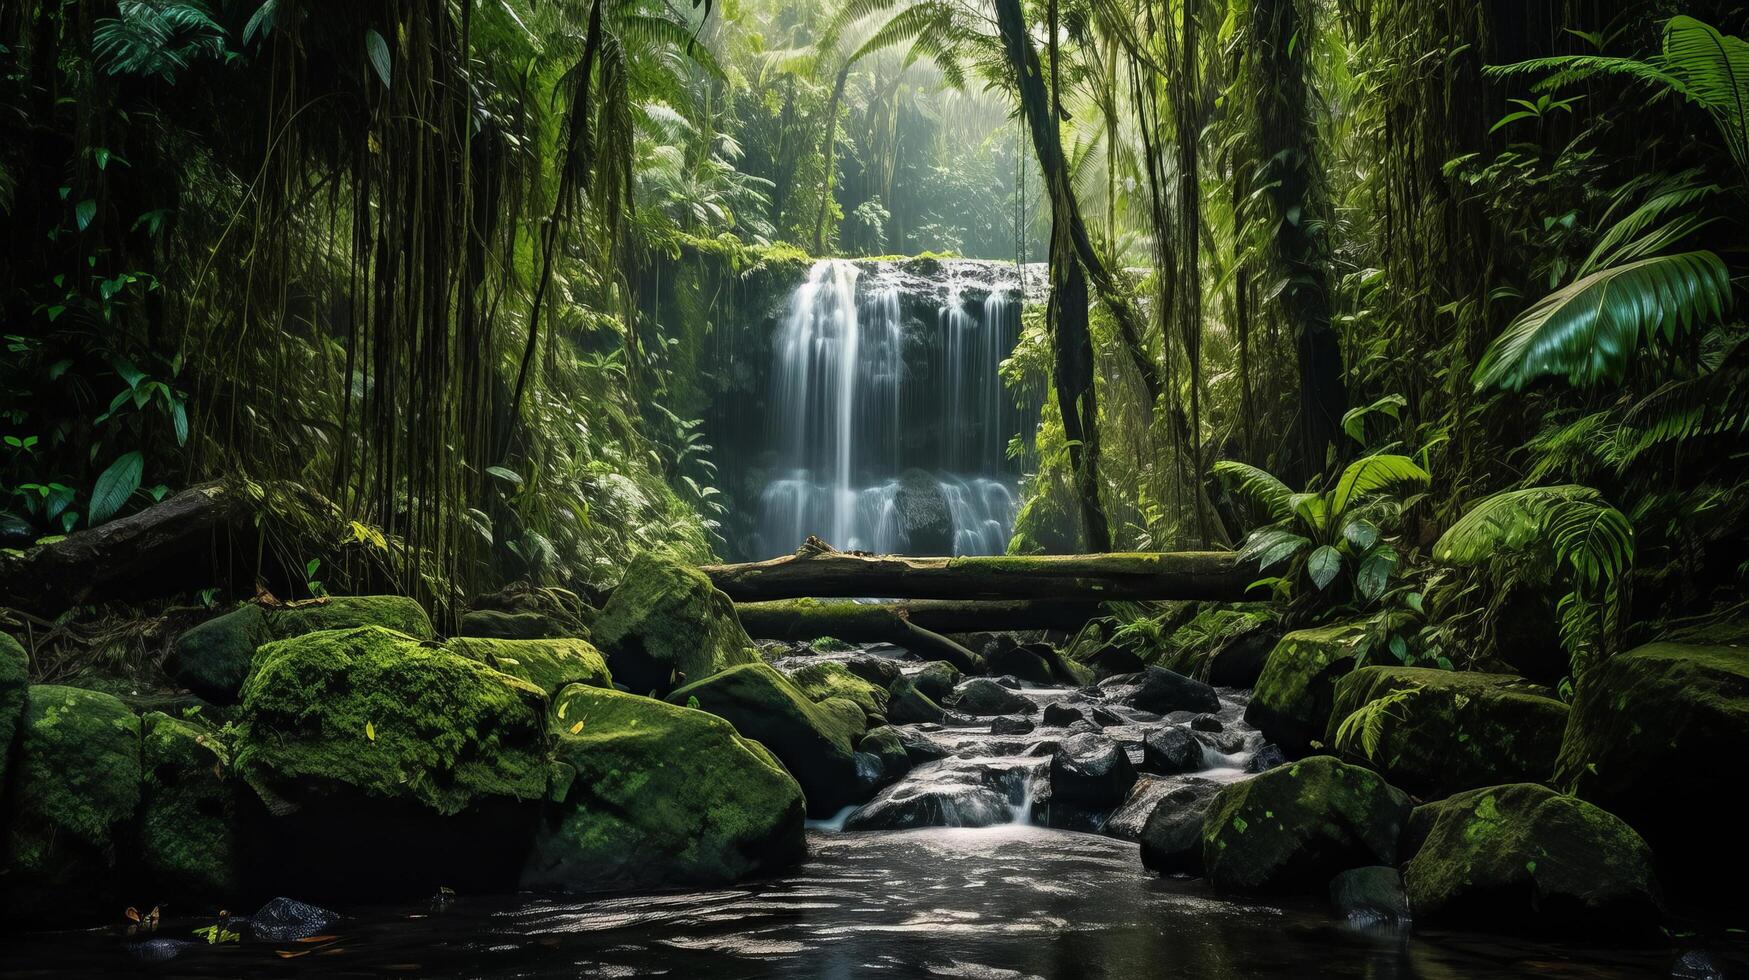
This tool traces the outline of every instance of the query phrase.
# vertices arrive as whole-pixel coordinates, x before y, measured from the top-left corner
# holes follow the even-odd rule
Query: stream
[[[902,726],[939,744],[948,755],[917,768],[862,809],[809,827],[809,858],[786,875],[725,889],[567,898],[525,895],[461,896],[439,908],[428,902],[354,909],[320,941],[282,944],[185,942],[199,922],[167,918],[151,948],[109,929],[13,936],[0,963],[0,977],[123,975],[255,977],[353,975],[473,977],[583,977],[842,978],[867,976],[964,978],[1303,977],[1427,978],[1431,980],[1516,976],[1607,978],[1670,976],[1674,953],[1663,949],[1620,951],[1347,924],[1319,901],[1261,902],[1214,895],[1198,880],[1160,877],[1142,868],[1133,838],[1151,802],[1180,779],[1242,780],[1262,738],[1240,722],[1244,692],[1222,691],[1221,722],[1201,772],[1178,777],[1142,777],[1127,804],[1101,823],[1104,834],[1040,825],[1064,820],[1039,803],[1051,754],[1039,748],[1070,736],[1066,727],[1043,725],[1022,736],[991,735],[989,718],[973,724]],[[1149,730],[1188,721],[1103,705],[1104,731],[1140,761],[1139,740]],[[915,822],[956,825],[866,831],[841,829],[920,798],[934,804],[901,808]],[[1065,687],[1022,686],[1017,691],[1036,704],[1090,708],[1091,695]],[[857,655],[898,655],[894,647],[857,650]]]

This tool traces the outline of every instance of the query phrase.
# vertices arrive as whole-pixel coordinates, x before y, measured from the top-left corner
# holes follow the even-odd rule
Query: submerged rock
[[[1421,921],[1479,926],[1494,930],[1623,938],[1655,936],[1660,917],[1656,901],[1651,850],[1624,821],[1594,806],[1534,784],[1524,783],[1471,790],[1415,809],[1409,835],[1414,854],[1403,868],[1409,900]]]
[[[1209,685],[1163,668],[1151,666],[1139,673],[1108,678],[1099,685],[1109,698],[1134,709],[1163,715],[1175,711],[1186,711],[1210,713],[1219,711],[1220,705],[1216,692]]]
[[[1331,879],[1329,887],[1330,900],[1338,914],[1357,925],[1407,925],[1411,919],[1411,909],[1401,874],[1394,866],[1368,866],[1341,872]]]
[[[1016,694],[992,680],[984,678],[977,678],[963,682],[957,689],[950,706],[958,713],[976,717],[988,717],[1010,714],[1032,714],[1038,711],[1037,705],[1024,696]]]
[[[7,801],[7,833],[3,842],[4,889],[0,891],[0,906],[10,922],[57,925],[112,914],[118,897],[118,866],[128,851],[129,828],[140,799],[140,719],[118,699],[108,694],[55,685],[32,685],[21,724],[19,752]]]
[[[569,638],[547,639],[506,639],[459,637],[449,640],[445,647],[461,655],[486,664],[501,672],[528,682],[550,696],[572,683],[581,683],[599,687],[611,687],[613,682],[603,654],[587,641]]]
[[[265,607],[253,602],[207,621],[175,638],[164,662],[165,672],[204,699],[220,705],[235,704],[258,648],[265,643],[323,630],[378,626],[421,640],[432,640],[436,634],[424,609],[416,601],[403,596],[385,595],[377,596],[342,596],[282,607]]]
[[[731,600],[713,586],[709,578],[691,565],[646,552],[630,562],[620,586],[612,593],[591,631],[593,641],[606,655],[615,679],[634,692],[663,695],[684,684],[699,681],[727,668],[757,661],[754,644],[741,626]]]
[[[1162,874],[1200,875],[1203,871],[1203,826],[1221,785],[1206,780],[1195,779],[1183,782],[1160,797],[1143,826],[1139,838],[1143,865]]]
[[[844,698],[854,703],[868,716],[885,716],[890,696],[885,686],[878,686],[852,673],[844,664],[833,661],[819,661],[802,666],[790,674],[790,679],[812,700],[818,703],[831,698]]]
[[[847,804],[857,801],[854,743],[863,733],[860,727],[849,724],[847,719],[811,702],[789,679],[767,664],[755,663],[735,667],[673,691],[667,700],[678,705],[692,705],[728,720],[740,734],[760,742],[775,755],[798,781],[806,795],[808,814],[815,817],[828,817]]]
[[[1742,791],[1741,761],[1749,741],[1749,645],[1656,643],[1621,653],[1597,665],[1580,678],[1557,763],[1554,784],[1627,820],[1654,849],[1662,880],[1676,904],[1737,925],[1749,924],[1749,894],[1740,885],[1749,875],[1749,837],[1745,837],[1739,807],[1729,803]]]
[[[769,751],[715,715],[616,691],[573,684],[555,698],[548,718],[557,740],[556,758],[569,772],[541,824],[521,874],[521,887],[549,891],[577,891],[682,884],[723,884],[790,865],[804,856],[804,800],[801,786]]]
[[[139,829],[139,854],[142,867],[163,898],[185,909],[229,901],[240,894],[242,885],[237,782],[226,770],[215,736],[194,724],[156,712],[144,716],[142,747],[143,777]]]
[[[1395,785],[1422,796],[1436,798],[1466,789],[1512,782],[1542,782],[1551,778],[1569,710],[1550,690],[1511,675],[1399,667],[1365,667],[1337,681],[1325,742],[1341,755],[1376,769]]]
[[[1396,863],[1399,840],[1411,810],[1408,798],[1371,771],[1319,755],[1222,788],[1210,811],[1203,829],[1205,870],[1211,882],[1222,889],[1259,892],[1307,891],[1324,887],[1333,875],[1355,867]]]
[[[323,934],[339,922],[341,917],[333,911],[286,897],[277,897],[270,900],[246,920],[250,934],[256,941],[271,943],[288,943]]]
[[[1256,684],[1245,714],[1245,720],[1290,754],[1305,754],[1324,738],[1330,720],[1334,683],[1354,669],[1364,631],[1363,625],[1350,623],[1288,633],[1275,645]]]

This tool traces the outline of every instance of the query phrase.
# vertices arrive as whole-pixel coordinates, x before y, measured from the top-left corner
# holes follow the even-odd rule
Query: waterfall
[[[998,365],[1012,350],[1018,334],[1018,305],[1007,284],[964,283],[952,269],[946,284],[904,276],[886,263],[856,263],[836,259],[816,262],[790,298],[772,345],[770,442],[777,458],[761,493],[757,549],[768,555],[791,550],[812,533],[839,548],[889,553],[990,554],[1005,551],[1018,508],[1018,475],[1006,457],[1007,439],[1033,424],[1003,390]],[[933,318],[918,317],[919,306],[934,306]]]

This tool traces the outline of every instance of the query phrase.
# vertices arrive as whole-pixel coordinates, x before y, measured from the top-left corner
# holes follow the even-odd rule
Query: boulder
[[[1729,803],[1743,789],[1738,763],[1749,740],[1749,645],[1728,645],[1732,638],[1721,634],[1714,643],[1651,643],[1617,655],[1593,667],[1580,678],[1554,774],[1554,784],[1623,818],[1645,838],[1658,858],[1660,878],[1674,904],[1737,925],[1749,925],[1749,894],[1737,885],[1749,875],[1749,848],[1736,807]]]
[[[341,920],[341,916],[331,910],[282,896],[270,899],[255,913],[242,921],[255,941],[266,943],[291,943],[325,933]]]
[[[463,637],[519,640],[542,639],[558,639],[579,636],[582,632],[576,624],[567,623],[549,614],[531,611],[516,612],[490,609],[478,609],[463,614],[459,622],[458,635]]]
[[[1183,782],[1160,797],[1142,828],[1139,839],[1144,866],[1163,874],[1201,875],[1203,870],[1203,825],[1221,785],[1206,780],[1194,779]]]
[[[1325,756],[1315,756],[1224,787],[1211,807],[1203,831],[1205,872],[1212,883],[1226,890],[1277,893],[1321,889],[1338,872],[1362,866],[1396,863],[1399,840],[1410,812],[1409,799],[1372,771]]]
[[[860,739],[870,727],[870,716],[855,702],[847,698],[839,697],[830,697],[816,702],[816,708],[833,720],[836,727],[848,734],[853,744]]]
[[[935,701],[926,695],[908,678],[901,678],[891,687],[887,717],[889,722],[896,724],[941,723],[945,717],[945,712]]]
[[[1490,930],[1621,938],[1656,936],[1661,916],[1656,901],[1651,849],[1625,822],[1595,806],[1536,784],[1521,783],[1472,790],[1416,808],[1410,823],[1409,844],[1413,852],[1404,869],[1408,897],[1418,919],[1427,923],[1482,926]]]
[[[945,758],[952,753],[925,733],[905,728],[893,728],[889,725],[889,729],[895,733],[913,767],[922,765]]]
[[[1087,715],[1080,707],[1062,702],[1053,702],[1044,706],[1041,717],[1044,724],[1051,726],[1066,726],[1077,721],[1089,720]]]
[[[401,595],[331,597],[283,606],[266,607],[252,602],[197,626],[175,638],[164,661],[164,670],[176,681],[204,699],[223,706],[235,703],[259,645],[322,630],[377,626],[403,633],[418,640],[432,640],[436,634],[424,609],[415,601]]]
[[[992,735],[1016,736],[1030,734],[1035,730],[1036,726],[1034,722],[1023,716],[998,716],[991,722],[990,731]]]
[[[185,910],[218,907],[241,896],[242,887],[241,850],[239,843],[238,783],[226,765],[217,734],[191,722],[154,711],[144,716],[142,727],[142,781],[137,853],[143,870],[156,887],[155,894]]]
[[[1279,747],[1273,743],[1265,743],[1256,750],[1246,765],[1245,771],[1252,774],[1261,773],[1285,764],[1289,761]]]
[[[1163,715],[1174,711],[1215,712],[1221,708],[1215,690],[1207,684],[1159,667],[1149,666],[1139,673],[1112,677],[1100,683],[1099,687],[1110,698],[1131,708]]]
[[[531,684],[550,696],[574,682],[606,688],[613,684],[604,655],[587,641],[570,638],[544,639],[511,639],[460,637],[447,641],[446,648]]]
[[[1338,680],[1324,743],[1343,757],[1378,770],[1394,785],[1425,798],[1437,798],[1466,789],[1515,782],[1546,782],[1552,775],[1569,709],[1551,690],[1510,675],[1399,667],[1364,667]]]
[[[1050,801],[1053,808],[1068,805],[1091,811],[1109,810],[1121,805],[1138,777],[1123,747],[1110,738],[1095,731],[1071,736],[1063,740],[1051,758],[1049,773],[1051,790]]]
[[[934,701],[941,702],[949,698],[963,677],[961,671],[946,661],[933,661],[928,663],[919,671],[910,678],[916,689]]]
[[[1407,925],[1411,919],[1410,906],[1402,877],[1397,868],[1388,866],[1368,866],[1341,872],[1331,879],[1329,889],[1331,903],[1337,913],[1350,922],[1359,925]]]
[[[1216,686],[1249,687],[1256,683],[1272,650],[1282,634],[1275,612],[1264,604],[1247,604],[1234,607],[1217,607],[1205,609],[1170,635],[1153,664]]]
[[[857,751],[874,756],[880,763],[884,783],[889,784],[897,781],[910,771],[914,764],[906,747],[906,743],[899,730],[888,725],[869,730],[857,744]]]
[[[0,633],[0,813],[4,813],[5,794],[15,741],[25,714],[29,688],[28,657],[22,645],[8,634]]]
[[[0,876],[0,906],[10,923],[66,927],[77,921],[113,916],[118,899],[118,864],[126,855],[130,826],[139,802],[141,776],[140,721],[119,699],[107,694],[56,685],[32,685],[20,728],[20,745],[8,798]]]
[[[729,597],[714,588],[707,576],[691,565],[646,552],[630,562],[620,586],[611,595],[592,629],[592,640],[607,656],[614,678],[632,692],[661,694],[734,666],[757,662],[755,645],[742,627]]]
[[[1189,726],[1192,730],[1209,733],[1219,733],[1224,731],[1225,725],[1219,718],[1213,715],[1203,714],[1190,719]]]
[[[886,657],[866,656],[856,656],[843,661],[845,668],[852,674],[879,688],[887,689],[902,676],[902,671],[897,661]]]
[[[856,799],[854,745],[863,732],[812,701],[784,675],[764,663],[737,666],[672,691],[668,699],[671,703],[696,707],[728,720],[741,735],[758,741],[774,754],[799,782],[806,797],[809,816],[824,818]]]
[[[1276,644],[1256,684],[1245,714],[1246,721],[1291,754],[1305,754],[1326,736],[1336,681],[1354,669],[1365,629],[1361,624],[1350,623],[1288,633]]]
[[[1143,738],[1143,756],[1142,767],[1145,771],[1167,775],[1194,772],[1208,768],[1204,744],[1183,727],[1171,726],[1150,731]]]
[[[856,703],[866,716],[885,716],[888,707],[889,693],[885,686],[878,686],[854,674],[842,663],[834,661],[820,661],[805,665],[790,674],[790,678],[812,701],[821,702],[829,698],[844,698]]]
[[[961,683],[956,689],[949,706],[959,713],[975,717],[989,717],[1008,714],[1032,714],[1038,711],[1037,705],[1029,699],[1006,688],[994,681],[986,678],[977,678]]]
[[[1055,681],[1051,664],[1032,647],[1019,645],[1011,634],[999,634],[982,650],[989,672],[994,675],[1009,675],[1034,685],[1048,685]]]
[[[873,799],[850,814],[843,825],[846,831],[899,830],[927,827],[984,827],[1011,822],[1014,818],[1014,808],[1008,796],[1000,790],[978,782],[962,783],[905,782],[887,788]]]
[[[549,715],[559,763],[569,770],[541,823],[520,876],[523,889],[567,892],[674,885],[721,885],[788,866],[805,857],[803,790],[771,753],[712,714],[612,690],[573,684],[554,697]]]
[[[1108,642],[1095,646],[1078,656],[1077,661],[1092,671],[1095,681],[1101,681],[1111,677],[1141,672],[1148,664],[1132,649],[1121,644]]]

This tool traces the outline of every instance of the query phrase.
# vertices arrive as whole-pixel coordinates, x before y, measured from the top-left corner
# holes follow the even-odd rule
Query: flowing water
[[[1030,428],[1030,416],[1003,387],[999,369],[1019,336],[1019,281],[1013,270],[991,263],[946,263],[931,279],[909,274],[897,263],[821,260],[791,296],[772,345],[769,441],[777,460],[759,496],[759,548],[771,554],[792,549],[811,533],[845,549],[918,554],[987,554],[1005,551],[1018,508],[1018,470],[1008,458],[1008,440]],[[919,308],[933,309],[933,316],[917,316]]]

